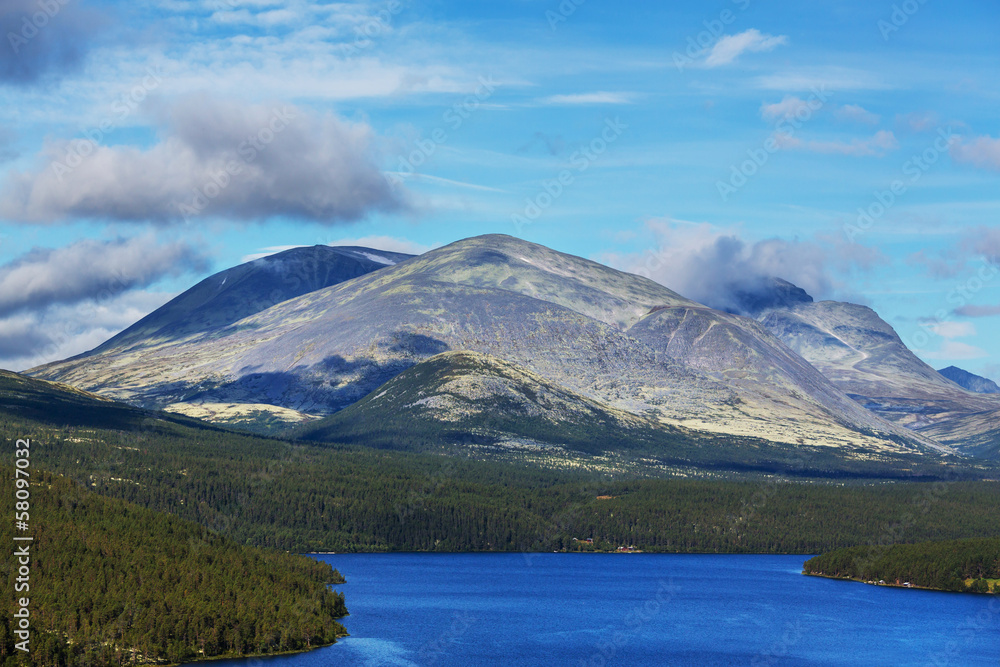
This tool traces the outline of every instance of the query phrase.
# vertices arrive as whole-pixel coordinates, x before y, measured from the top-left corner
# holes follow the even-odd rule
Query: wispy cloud
[[[505,193],[506,191],[497,188],[440,177],[420,173],[406,174],[402,172],[386,172],[388,175],[395,176],[403,180],[424,181],[463,188],[489,192]]]
[[[770,51],[788,42],[787,35],[774,36],[762,33],[756,29],[749,29],[743,32],[733,35],[724,35],[714,45],[704,61],[705,66],[711,68],[729,64],[745,53]]]
[[[988,135],[969,140],[960,139],[952,144],[950,148],[950,154],[953,160],[960,163],[970,164],[979,168],[993,170],[1000,170],[1000,138],[994,138]]]
[[[752,86],[759,89],[789,92],[803,92],[813,90],[824,90],[840,92],[862,90],[885,90],[893,87],[877,75],[869,71],[837,66],[801,68],[756,77],[749,82]]]
[[[957,315],[967,317],[991,317],[1000,315],[1000,305],[990,305],[986,306],[970,305],[966,305],[955,309],[954,312]]]
[[[787,95],[779,102],[768,104],[766,103],[761,106],[760,111],[762,118],[769,121],[792,118],[798,113],[808,109],[812,112],[809,102],[793,95]]]
[[[801,150],[824,154],[835,154],[851,156],[882,156],[889,152],[897,149],[899,145],[892,131],[881,130],[871,137],[864,139],[853,139],[849,142],[839,141],[806,141],[786,133],[775,133],[774,137],[779,147],[785,149]]]
[[[895,118],[895,124],[898,129],[902,129],[910,132],[919,133],[931,131],[937,128],[940,124],[940,120],[937,114],[929,111],[924,111],[920,112],[912,112],[905,114],[898,114]]]
[[[635,93],[598,91],[587,93],[554,95],[542,98],[538,101],[545,105],[615,105],[632,104],[635,98]]]
[[[946,340],[938,350],[922,352],[921,355],[925,358],[935,360],[963,360],[984,358],[990,356],[988,352],[979,347],[958,341],[952,340]]]
[[[849,104],[842,106],[835,110],[834,115],[839,120],[864,124],[875,125],[879,123],[881,116],[865,109],[861,105]]]
[[[967,322],[941,321],[939,322],[931,322],[924,325],[934,333],[943,338],[950,339],[967,337],[976,335],[977,331],[974,323]]]

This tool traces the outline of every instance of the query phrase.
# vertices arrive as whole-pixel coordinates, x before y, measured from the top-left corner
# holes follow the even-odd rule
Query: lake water
[[[320,556],[343,573],[349,582],[342,586],[351,615],[343,621],[352,636],[329,647],[305,654],[261,660],[213,662],[217,667],[259,665],[270,667],[326,667],[330,665],[772,665],[1000,665],[1000,600],[990,596],[962,595],[878,587],[800,575],[805,556],[594,554],[368,554]]]

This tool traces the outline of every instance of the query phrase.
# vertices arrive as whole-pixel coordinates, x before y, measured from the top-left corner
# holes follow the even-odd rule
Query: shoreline
[[[215,656],[199,658],[181,663],[144,663],[148,665],[159,665],[162,667],[182,667],[186,665],[202,664],[225,660],[245,660],[304,654],[324,648],[332,647],[341,639],[350,637],[349,633],[343,635],[339,635],[330,643],[316,645],[309,648],[298,650],[274,652],[248,654],[236,656]]]
[[[808,572],[803,570],[802,575],[829,579],[833,580],[857,583],[878,587],[885,587],[902,589],[907,590],[918,590],[939,593],[947,593],[963,595],[987,595],[1000,596],[998,593],[985,593],[978,591],[967,590],[963,591],[958,591],[922,586],[914,584],[907,586],[901,584],[889,583],[869,583],[868,581],[851,577],[844,577]]]
[[[811,552],[807,553],[791,552],[730,552],[708,551],[672,551],[644,550],[636,549],[632,551],[602,550],[573,551],[569,550],[480,550],[454,551],[430,550],[356,551],[326,552],[321,551],[313,552],[295,552],[305,556],[328,555],[381,555],[404,554],[440,554],[444,555],[475,554],[596,554],[632,554],[655,555],[706,555],[729,556],[796,556],[813,557],[820,554]]]

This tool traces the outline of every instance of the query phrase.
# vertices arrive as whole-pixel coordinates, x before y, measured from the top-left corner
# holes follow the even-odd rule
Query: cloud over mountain
[[[743,239],[736,230],[721,230],[707,224],[682,224],[661,220],[650,220],[647,225],[655,240],[655,247],[643,253],[625,254],[606,254],[602,260],[617,268],[642,275],[703,304],[722,310],[739,310],[741,301],[734,292],[752,293],[769,289],[775,277],[787,280],[817,298],[831,297],[840,286],[833,273],[846,273],[856,269],[866,270],[884,260],[881,254],[863,246],[852,247],[848,244],[838,244],[836,239],[822,239],[823,243],[810,241],[792,241],[776,238],[754,241]]]
[[[18,221],[52,222],[81,217],[124,221],[189,222],[202,215],[242,220],[259,220],[282,216],[330,224],[361,219],[370,212],[402,209],[405,205],[376,166],[375,134],[369,125],[284,105],[244,105],[202,94],[167,103],[149,105],[159,128],[159,142],[149,147],[100,145],[89,139],[50,142],[43,152],[45,165],[33,171],[11,173],[0,201],[0,213]]]

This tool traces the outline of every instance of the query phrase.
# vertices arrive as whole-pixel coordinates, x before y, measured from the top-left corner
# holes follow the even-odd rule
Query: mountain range
[[[629,433],[656,440],[665,434],[704,435],[839,449],[858,457],[888,453],[995,453],[998,436],[989,415],[1000,408],[1000,397],[970,392],[927,366],[906,348],[891,327],[865,306],[817,301],[785,280],[739,294],[737,312],[717,311],[642,277],[507,236],[489,235],[463,240],[415,257],[371,249],[320,246],[292,249],[213,275],[92,351],[27,373],[148,408],[161,408],[219,422],[294,426],[314,438],[335,437],[339,429],[376,433],[380,424],[400,417],[445,440],[500,443],[523,447],[569,446],[582,451],[601,449],[601,442],[629,442]]]

